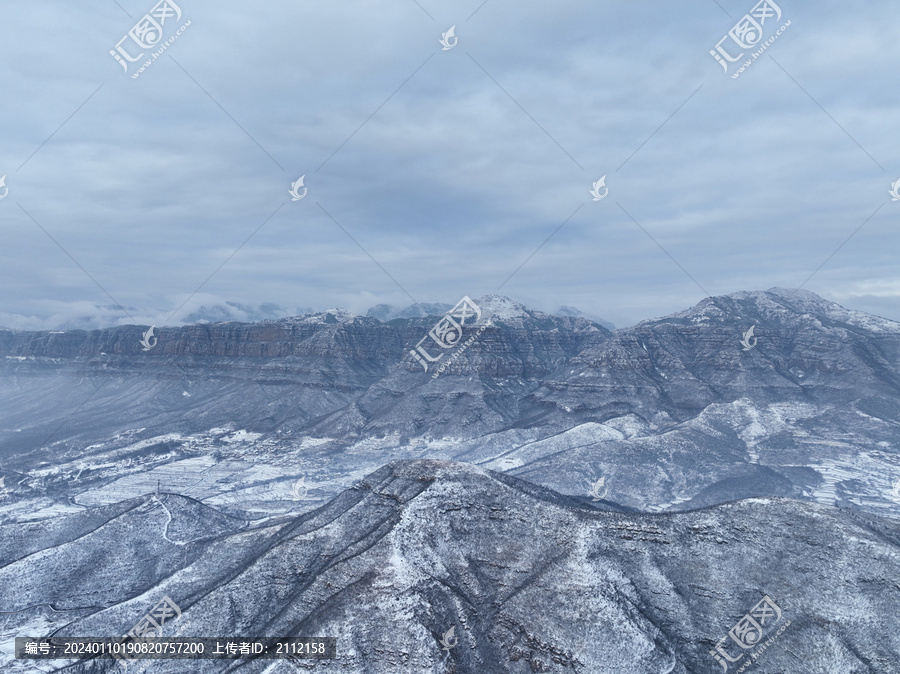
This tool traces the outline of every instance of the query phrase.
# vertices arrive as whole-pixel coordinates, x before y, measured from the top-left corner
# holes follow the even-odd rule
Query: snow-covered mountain
[[[167,327],[131,326],[96,331],[0,332],[0,658],[3,671],[38,671],[8,659],[15,635],[119,635],[165,594],[184,608],[177,634],[338,636],[339,660],[316,665],[321,672],[717,672],[716,646],[772,672],[897,672],[900,644],[888,616],[896,614],[900,500],[900,324],[839,307],[808,292],[774,289],[710,298],[683,312],[613,332],[583,317],[544,314],[500,295],[475,298],[478,312],[381,320],[336,309],[280,320]],[[727,632],[767,596],[783,613],[764,653],[737,648]],[[229,671],[294,672],[310,662],[234,663]],[[184,672],[184,661],[144,662],[149,672]],[[68,664],[72,673],[111,671],[111,662]],[[222,662],[197,660],[189,671],[224,672]],[[459,645],[444,650],[438,641],[452,626]]]
[[[896,485],[900,479],[900,324],[846,309],[805,291],[774,290],[710,298],[683,312],[612,332],[585,319],[542,314],[500,295],[477,298],[481,320],[462,327],[466,348],[446,349],[445,371],[425,370],[410,351],[427,337],[439,316],[381,321],[335,309],[307,316],[250,324],[224,323],[155,329],[156,344],[148,351],[140,344],[147,325],[86,332],[0,332],[0,470],[7,496],[0,504],[11,516],[121,500],[150,491],[160,481],[165,489],[259,516],[298,508],[288,497],[293,483],[304,475],[311,483],[309,506],[331,496],[389,460],[431,458],[460,460],[515,475],[567,494],[583,494],[601,477],[614,501],[643,510],[686,508],[751,496],[787,496],[900,516]]]
[[[610,330],[614,330],[616,329],[614,324],[601,318],[592,316],[576,308],[568,306],[561,306],[555,313],[555,315],[576,318],[578,317],[590,320]]]
[[[567,497],[505,475],[465,464],[419,461],[389,463],[311,513],[253,525],[233,518],[175,493],[150,494],[39,524],[0,525],[0,619],[6,643],[13,635],[105,636],[122,634],[165,595],[183,612],[163,629],[166,636],[337,636],[338,658],[330,661],[139,660],[137,670],[156,674],[192,672],[316,672],[473,674],[629,672],[679,674],[720,671],[721,651],[737,661],[728,672],[753,662],[760,672],[897,672],[900,648],[894,617],[900,609],[900,526],[894,521],[810,503],[776,498],[746,500],[688,512],[657,515],[621,512],[607,502]],[[114,671],[112,661],[83,661],[58,670],[78,674]],[[8,672],[35,671],[30,663],[5,659],[0,665]],[[728,636],[733,627],[742,645]]]

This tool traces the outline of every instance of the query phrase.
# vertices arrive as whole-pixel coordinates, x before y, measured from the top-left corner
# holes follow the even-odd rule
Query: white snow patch
[[[584,423],[561,433],[539,440],[524,443],[511,449],[506,449],[492,457],[475,463],[489,470],[508,471],[544,457],[563,451],[600,445],[603,441],[616,441],[625,439],[627,435],[621,428],[631,430],[636,426],[635,419],[627,420],[624,416],[603,424],[592,422]],[[620,428],[616,428],[617,422]]]
[[[162,490],[186,495],[197,498],[196,489],[200,483],[210,479],[205,473],[217,463],[210,457],[198,456],[161,465],[148,471],[126,475],[108,484],[79,494],[74,500],[77,504],[87,506],[105,505],[155,492],[158,482]]]
[[[0,670],[7,673],[16,673],[20,672],[32,674],[36,672],[51,672],[73,663],[75,659],[63,660],[15,660],[15,637],[43,637],[57,630],[61,625],[43,616],[32,616],[27,624],[13,622],[9,631],[0,632]],[[66,613],[60,613],[63,625],[73,619]],[[47,612],[53,613],[48,607]]]
[[[254,442],[260,438],[264,434],[251,432],[244,430],[238,430],[228,436],[221,438],[222,442],[232,443],[245,442]]]

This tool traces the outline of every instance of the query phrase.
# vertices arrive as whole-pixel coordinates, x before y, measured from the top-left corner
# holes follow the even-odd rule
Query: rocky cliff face
[[[774,289],[707,299],[685,312],[612,332],[581,317],[548,316],[496,295],[477,299],[483,320],[464,328],[465,351],[450,348],[429,372],[409,353],[440,317],[361,318],[336,310],[289,320],[160,328],[149,352],[139,343],[148,326],[65,333],[0,332],[0,618],[2,671],[34,671],[30,663],[9,660],[13,635],[121,635],[165,594],[184,610],[169,635],[337,636],[339,658],[332,662],[288,662],[148,661],[136,669],[151,672],[488,672],[737,672],[744,664],[762,672],[892,672],[900,670],[900,645],[892,618],[900,607],[900,324],[843,309],[809,293]],[[112,672],[112,663],[70,662],[61,672]]]
[[[0,331],[0,357],[9,415],[0,428],[0,449],[20,451],[36,448],[47,436],[15,422],[19,429],[10,433],[10,418],[41,418],[41,425],[65,421],[64,434],[76,428],[95,428],[90,437],[78,435],[82,442],[96,442],[133,428],[137,419],[149,421],[151,430],[194,432],[233,422],[262,431],[315,431],[358,434],[399,426],[398,421],[357,421],[356,409],[382,406],[375,399],[396,380],[401,388],[418,385],[422,369],[408,352],[433,326],[436,318],[396,320],[388,324],[334,310],[309,317],[253,324],[229,323],[155,329],[156,346],[146,352],[140,342],[146,327],[129,327],[90,332],[37,333]],[[577,353],[586,340],[610,333],[583,319],[555,317],[529,311],[507,300],[484,298],[482,304],[496,309],[505,322],[488,328],[466,354],[467,360],[448,369],[448,378],[475,363],[481,376],[535,378],[553,371]],[[74,399],[91,398],[90,408],[73,410],[67,403],[74,393]],[[123,419],[117,427],[95,418],[101,410]],[[153,415],[141,414],[144,407],[151,407]]]
[[[711,298],[684,312],[612,332],[583,318],[550,316],[497,296],[478,297],[484,331],[466,325],[461,342],[474,338],[466,349],[431,350],[444,356],[426,372],[409,351],[433,328],[439,317],[378,320],[333,310],[312,316],[253,324],[220,324],[156,329],[157,345],[143,352],[140,342],[145,326],[90,332],[0,334],[0,461],[11,501],[23,512],[70,499],[85,504],[121,500],[144,492],[161,480],[171,489],[198,498],[228,498],[235,507],[276,511],[300,474],[316,484],[315,497],[323,500],[390,460],[428,457],[460,460],[515,475],[564,493],[583,495],[602,478],[610,498],[628,507],[653,510],[701,506],[749,496],[788,496],[900,516],[900,499],[893,488],[900,478],[900,324],[844,309],[807,292],[776,289]]]
[[[308,514],[250,526],[176,494],[150,495],[58,519],[49,532],[24,524],[0,526],[4,564],[0,571],[0,622],[7,633],[103,636],[124,633],[165,594],[183,610],[164,630],[169,636],[337,636],[338,659],[314,662],[144,661],[141,672],[408,672],[459,673],[608,672],[677,673],[721,671],[719,651],[739,660],[728,671],[754,661],[759,672],[895,672],[900,665],[900,642],[891,618],[900,610],[900,528],[889,520],[787,499],[752,499],[689,512],[658,515],[620,512],[567,497],[499,473],[447,461],[392,462]],[[74,673],[113,671],[111,663],[82,662],[61,670]],[[23,664],[4,661],[4,671],[26,671]]]

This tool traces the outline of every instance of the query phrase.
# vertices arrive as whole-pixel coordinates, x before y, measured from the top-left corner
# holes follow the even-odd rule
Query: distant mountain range
[[[436,315],[394,316],[390,307],[363,318],[339,309],[285,319],[166,327],[130,326],[94,331],[0,332],[0,626],[0,669],[31,672],[29,662],[11,660],[13,635],[121,635],[166,594],[183,609],[171,632],[184,635],[337,636],[339,658],[315,671],[390,672],[734,672],[758,658],[759,672],[900,672],[900,646],[892,620],[900,603],[900,324],[846,309],[808,292],[775,289],[709,298],[686,311],[614,331],[580,315],[548,315],[493,294],[467,305],[429,307]],[[156,660],[147,672],[289,672],[308,669],[309,661],[286,663]],[[112,662],[72,663],[60,672],[112,672]]]
[[[440,349],[428,335],[440,317],[394,318],[387,322],[334,309],[314,315],[249,324],[223,323],[156,329],[154,346],[146,352],[140,342],[149,325],[83,332],[0,332],[0,474],[17,508],[50,507],[60,499],[93,504],[136,496],[162,482],[166,489],[252,511],[279,511],[294,479],[307,475],[316,498],[324,500],[390,460],[428,457],[463,461],[515,475],[567,494],[585,494],[592,483],[603,477],[611,500],[641,510],[691,508],[755,495],[791,497],[900,516],[894,485],[900,481],[900,323],[844,309],[809,292],[774,289],[709,298],[687,311],[615,331],[583,318],[547,315],[497,295],[475,299],[482,320],[462,327],[465,348]],[[427,373],[411,352],[423,339],[437,361]],[[215,472],[214,487],[203,477]]]
[[[32,330],[46,328],[56,331],[90,330],[110,325],[121,325],[134,319],[130,316],[142,316],[145,312],[133,306],[126,308],[116,305],[102,305],[80,302],[72,305],[49,303],[53,314],[42,318],[35,315],[0,313],[0,330]],[[163,313],[158,324],[173,325],[207,324],[222,322],[257,322],[302,317],[334,311],[345,312],[339,308],[316,313],[312,308],[297,307],[291,308],[269,302],[256,305],[201,296],[195,297],[184,313],[178,313],[176,323],[171,323],[174,317]],[[375,305],[367,311],[366,316],[386,322],[399,318],[417,318],[427,316],[440,316],[454,305],[443,303],[420,303],[402,307],[386,304]],[[600,318],[590,316],[576,308],[561,306],[554,315],[569,317],[581,317],[595,322],[609,329],[614,329],[613,324]],[[154,321],[144,315],[145,320]]]
[[[411,305],[401,309],[387,304],[380,304],[369,309],[366,315],[384,322],[400,318],[417,318],[427,316],[439,316],[452,309],[453,305],[442,303],[421,303],[416,305]],[[573,318],[583,318],[602,326],[609,330],[615,330],[615,325],[603,319],[591,316],[576,308],[566,306],[562,306],[552,315]]]

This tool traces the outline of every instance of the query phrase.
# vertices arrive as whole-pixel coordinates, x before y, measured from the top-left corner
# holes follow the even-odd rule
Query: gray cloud
[[[897,211],[886,190],[900,174],[897,89],[887,85],[899,67],[900,19],[886,0],[859,7],[830,1],[810,6],[779,3],[792,25],[737,81],[726,76],[707,52],[754,3],[731,0],[714,3],[575,3],[525,8],[491,0],[466,22],[480,2],[450,7],[438,2],[403,2],[365,2],[339,8],[322,3],[281,1],[226,10],[210,1],[179,3],[191,25],[136,81],[127,76],[108,52],[153,2],[124,0],[94,3],[89,7],[41,2],[12,5],[0,30],[6,77],[0,165],[11,193],[0,204],[4,245],[0,253],[0,324],[11,327],[180,322],[203,305],[324,309],[340,305],[357,314],[378,303],[447,302],[492,292],[568,218],[573,216],[505,285],[501,292],[544,311],[568,304],[621,325],[680,310],[704,294],[621,209],[625,210],[711,294],[802,284],[879,205],[883,207],[805,286],[848,305],[900,320],[900,287],[896,284]],[[594,203],[587,190],[604,173],[611,193]],[[308,197],[291,203],[286,190],[303,173]],[[437,38],[455,23],[458,47],[442,52]],[[97,283],[128,312],[101,308],[113,304]],[[203,283],[199,297],[172,314]],[[55,244],[19,207],[24,208],[60,245]],[[54,136],[20,166],[62,124]]]

